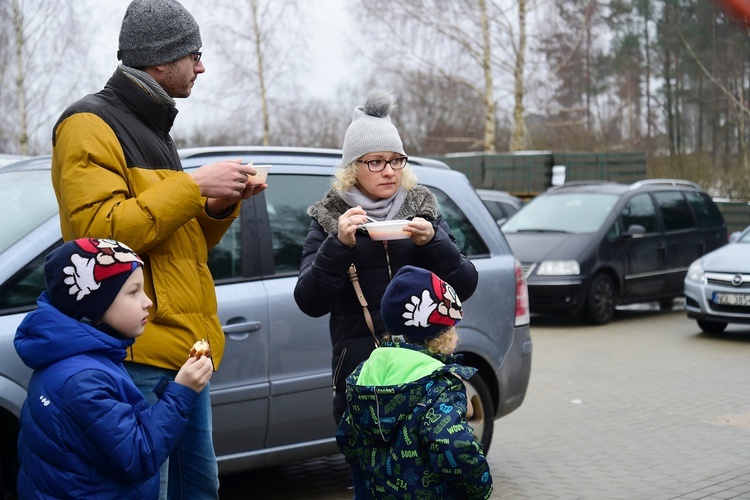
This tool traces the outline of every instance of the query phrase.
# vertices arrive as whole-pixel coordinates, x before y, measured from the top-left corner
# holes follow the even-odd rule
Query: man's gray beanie
[[[355,160],[369,153],[378,152],[395,152],[405,155],[403,145],[397,129],[392,123],[390,115],[395,107],[395,97],[388,91],[373,91],[368,94],[364,106],[358,106],[354,108],[352,121],[346,132],[343,145],[342,166],[346,166]]]
[[[133,0],[128,7],[122,22],[119,40],[118,58],[125,66],[140,68],[168,63],[178,60],[200,49],[202,45],[198,24],[192,15],[176,0]]]

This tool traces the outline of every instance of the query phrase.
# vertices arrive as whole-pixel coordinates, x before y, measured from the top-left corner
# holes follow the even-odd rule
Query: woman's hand
[[[433,225],[428,221],[420,217],[414,217],[405,228],[406,232],[412,233],[410,237],[413,243],[418,246],[422,246],[430,242],[434,238],[435,233]]]
[[[355,236],[358,226],[367,222],[365,215],[367,213],[359,206],[349,209],[340,216],[338,220],[338,238],[341,243],[349,247],[353,247],[356,242]]]

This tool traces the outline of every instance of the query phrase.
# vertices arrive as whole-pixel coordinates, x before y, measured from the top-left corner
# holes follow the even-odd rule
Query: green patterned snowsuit
[[[492,490],[492,477],[482,450],[466,420],[466,392],[459,377],[467,379],[476,373],[476,369],[455,364],[456,358],[431,354],[426,349],[408,344],[384,343],[348,377],[346,390],[348,406],[337,432],[338,445],[349,461],[359,464],[372,497],[380,499],[488,498]]]

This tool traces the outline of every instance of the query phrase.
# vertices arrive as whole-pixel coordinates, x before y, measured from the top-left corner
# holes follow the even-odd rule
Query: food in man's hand
[[[199,360],[201,356],[211,357],[211,352],[210,345],[203,339],[199,340],[201,341],[196,342],[193,346],[190,351],[190,357],[195,357]]]

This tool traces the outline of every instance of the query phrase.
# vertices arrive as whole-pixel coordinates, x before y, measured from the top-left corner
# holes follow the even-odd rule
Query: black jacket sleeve
[[[311,224],[303,246],[299,277],[294,292],[294,298],[300,310],[311,317],[320,317],[331,311],[338,296],[348,279],[348,269],[356,254],[356,247],[350,248],[340,242],[335,234],[328,235],[317,221],[313,220]]]

